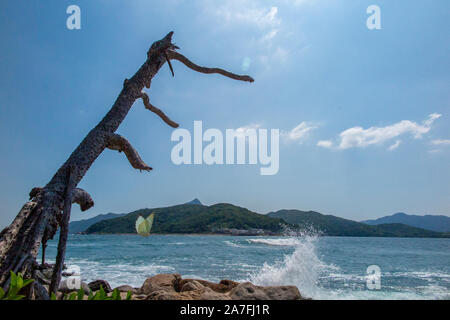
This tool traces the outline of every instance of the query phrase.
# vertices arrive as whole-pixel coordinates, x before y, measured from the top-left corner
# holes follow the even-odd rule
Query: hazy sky
[[[245,0],[207,1],[140,1],[134,0],[28,1],[1,1],[0,8],[1,57],[0,112],[0,226],[9,224],[24,203],[32,187],[45,185],[86,134],[108,111],[121,89],[124,79],[131,76],[145,60],[148,47],[172,29],[181,52],[200,65],[224,67],[234,72],[249,74],[257,80],[252,84],[234,81],[220,76],[196,73],[175,61],[173,79],[166,64],[155,78],[148,93],[153,104],[161,108],[183,127],[192,130],[194,120],[202,120],[204,128],[228,129],[249,126],[281,129],[279,173],[272,176],[260,176],[259,165],[174,165],[169,157],[174,143],[169,140],[173,130],[137,101],[117,132],[127,137],[154,171],[146,173],[133,170],[122,153],[106,150],[96,161],[80,184],[94,197],[95,207],[83,214],[74,205],[73,220],[109,212],[128,212],[140,208],[166,206],[186,202],[196,197],[206,204],[228,202],[263,213],[284,208],[311,210],[357,220],[382,216],[400,211],[417,214],[450,214],[450,61],[449,22],[450,1],[312,0],[255,1]],[[81,30],[68,30],[66,8],[73,3],[81,7]],[[368,30],[366,9],[371,3],[381,7],[381,30]]]

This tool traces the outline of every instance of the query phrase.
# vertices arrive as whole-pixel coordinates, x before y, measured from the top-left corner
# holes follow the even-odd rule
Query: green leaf
[[[12,287],[16,287],[17,285],[17,278],[16,274],[12,271],[10,271],[10,288]]]
[[[127,292],[126,300],[131,300],[132,296],[132,292],[130,291]]]
[[[84,291],[82,287],[81,286],[77,294],[77,299],[79,300],[83,300],[84,296]]]
[[[3,288],[0,287],[0,300],[2,300],[5,295],[5,293],[3,289]]]
[[[78,293],[74,292],[70,294],[69,299],[70,300],[75,300],[77,296],[77,294]]]
[[[111,296],[112,298],[112,300],[121,300],[121,298],[119,290],[117,289],[118,288],[114,289]]]
[[[94,296],[91,290],[90,289],[88,296],[88,300],[93,300]]]
[[[105,299],[107,296],[102,286],[100,286],[100,291],[99,289],[100,295],[100,300],[105,300]]]
[[[23,279],[21,275],[20,274],[17,278],[17,283],[16,285],[18,290],[22,289],[24,287],[24,283]]]
[[[57,300],[56,296],[54,292],[52,292],[50,298],[50,300]]]
[[[100,297],[100,293],[98,290],[93,297],[92,300],[101,300]]]
[[[26,279],[28,280],[24,280],[23,285],[23,287],[25,287],[34,281],[34,279]]]

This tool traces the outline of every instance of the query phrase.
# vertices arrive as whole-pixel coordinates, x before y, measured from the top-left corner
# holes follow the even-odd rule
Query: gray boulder
[[[256,286],[249,282],[245,282],[238,285],[229,292],[229,295],[232,300],[298,300],[302,299],[301,295],[297,287],[293,286]]]

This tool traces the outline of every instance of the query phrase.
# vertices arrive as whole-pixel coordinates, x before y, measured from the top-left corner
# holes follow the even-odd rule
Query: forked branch
[[[77,203],[80,207],[81,211],[85,211],[89,209],[94,206],[94,202],[88,192],[80,188],[76,188],[73,190],[72,199],[72,203]],[[32,201],[36,201],[35,200],[44,189],[41,187],[35,187],[30,191],[29,195],[29,199]]]
[[[146,165],[144,161],[141,158],[138,153],[129,142],[127,139],[117,134],[111,133],[106,133],[106,147],[112,150],[116,150],[120,152],[124,152],[128,160],[132,167],[136,169],[148,171],[152,170],[152,168]]]
[[[171,50],[167,50],[167,55],[169,59],[177,60],[181,62],[189,68],[193,70],[201,73],[210,74],[217,73],[235,80],[254,82],[253,78],[247,75],[238,75],[219,68],[210,68],[198,66],[183,55],[175,51]]]

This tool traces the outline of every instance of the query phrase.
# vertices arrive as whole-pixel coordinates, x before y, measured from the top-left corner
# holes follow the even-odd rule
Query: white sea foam
[[[235,242],[226,240],[227,241],[224,241],[225,244],[231,247],[239,248],[243,248],[243,246],[236,243]]]
[[[296,285],[304,296],[311,297],[317,297],[318,286],[317,284],[320,274],[330,267],[323,263],[319,258],[316,252],[316,246],[317,236],[302,234],[297,237],[292,237],[284,239],[269,239],[263,242],[272,245],[295,245],[294,252],[289,255],[285,255],[283,260],[273,263],[265,263],[261,269],[250,277],[250,281],[256,284],[263,285]]]
[[[140,264],[140,265],[128,263],[118,263],[116,264],[102,263],[94,261],[90,261],[83,259],[69,259],[67,262],[68,265],[76,265],[80,267],[82,281],[89,282],[98,279],[103,279],[109,282],[112,287],[126,284],[137,287],[140,287],[146,278],[161,273],[170,273],[175,272],[174,268],[170,266],[154,264]]]
[[[250,243],[262,244],[274,246],[296,246],[300,243],[298,239],[289,237],[290,238],[282,238],[276,239],[278,238],[272,239],[274,238],[254,239],[248,239],[247,241]]]
[[[397,287],[390,287],[386,290],[368,290],[366,286],[366,274],[347,274],[334,265],[328,265],[321,260],[316,251],[318,237],[308,233],[283,239],[251,239],[250,242],[271,245],[285,245],[294,246],[294,250],[291,254],[285,255],[281,261],[267,262],[256,272],[250,275],[249,279],[244,279],[259,285],[296,285],[303,296],[315,299],[341,299],[345,300],[354,299],[401,299],[450,299],[450,289],[436,283],[432,279],[447,280],[450,275],[440,272],[423,272],[422,271],[387,273],[383,276],[417,278],[429,281],[428,285],[413,288]],[[338,288],[331,285],[337,282],[341,283]]]

